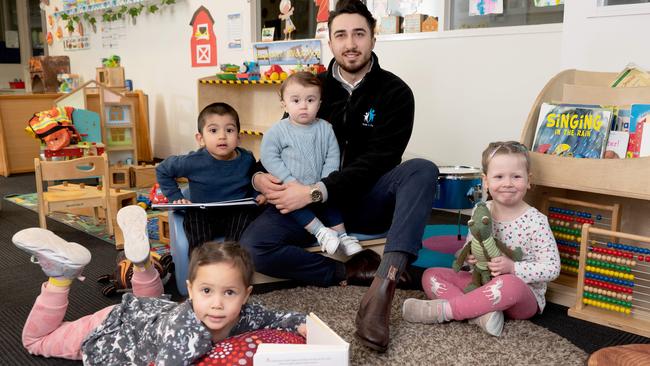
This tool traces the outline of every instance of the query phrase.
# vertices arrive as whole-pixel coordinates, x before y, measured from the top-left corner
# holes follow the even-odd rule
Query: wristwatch
[[[318,185],[311,186],[310,195],[312,203],[315,203],[322,202],[323,199],[323,195]]]

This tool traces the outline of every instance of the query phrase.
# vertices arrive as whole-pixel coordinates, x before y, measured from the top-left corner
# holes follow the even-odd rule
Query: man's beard
[[[368,66],[369,62],[370,64],[371,57],[368,57],[368,59],[361,63],[355,64],[351,67],[347,66],[346,63],[342,62],[338,62],[338,60],[337,59],[337,64],[346,72],[351,74],[355,74]]]

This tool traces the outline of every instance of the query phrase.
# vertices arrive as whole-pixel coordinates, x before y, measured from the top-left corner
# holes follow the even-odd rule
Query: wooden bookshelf
[[[621,204],[621,231],[641,235],[650,236],[650,225],[646,225],[650,217],[650,157],[630,159],[584,159],[554,156],[531,152],[531,182],[533,187],[527,196],[527,201],[535,207],[541,207],[550,196],[582,200],[606,205]],[[620,88],[611,88],[610,84],[615,80],[617,73],[565,70],[553,77],[541,91],[532,106],[522,131],[520,142],[531,148],[535,136],[541,103],[571,103],[613,105],[627,105],[635,103],[650,103],[650,87]],[[559,280],[550,284],[547,295],[548,301],[572,307],[575,303],[575,282]]]
[[[259,147],[263,133],[283,117],[284,111],[281,106],[279,93],[281,82],[277,81],[228,81],[220,80],[216,77],[206,77],[198,80],[198,104],[199,112],[206,106],[215,102],[225,102],[235,108],[239,115],[242,133],[240,133],[241,146],[253,152],[256,158],[259,158]]]

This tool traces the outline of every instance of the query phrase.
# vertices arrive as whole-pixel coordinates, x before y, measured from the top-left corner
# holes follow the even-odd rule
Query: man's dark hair
[[[372,36],[374,36],[374,32],[376,25],[376,20],[363,2],[359,0],[341,0],[337,2],[337,3],[334,11],[330,12],[328,20],[328,28],[331,36],[331,26],[334,19],[338,16],[342,14],[357,14],[365,18],[367,22]]]
[[[214,114],[222,116],[228,115],[232,117],[235,122],[237,128],[237,132],[240,132],[240,124],[239,117],[237,111],[233,107],[226,103],[221,102],[217,102],[209,105],[204,108],[200,113],[198,117],[197,125],[199,133],[202,133],[205,125],[205,121],[208,116]]]

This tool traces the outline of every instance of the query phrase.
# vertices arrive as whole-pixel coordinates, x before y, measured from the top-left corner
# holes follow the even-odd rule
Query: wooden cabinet
[[[39,156],[39,146],[36,140],[25,132],[28,120],[37,112],[52,108],[56,99],[64,95],[56,93],[45,93],[41,94],[28,94],[0,95],[0,175],[7,176],[14,174],[34,171],[34,158]],[[131,102],[134,108],[132,112],[136,121],[138,156],[140,160],[148,161],[152,160],[151,145],[149,141],[149,136],[147,95],[139,91],[126,93],[126,99]],[[99,95],[88,95],[88,109],[99,113]]]
[[[215,77],[206,77],[198,80],[198,102],[199,112],[209,104],[217,102],[224,102],[230,105],[238,112],[241,126],[241,146],[253,152],[259,160],[259,147],[262,135],[265,131],[282,118],[284,111],[280,103],[279,91],[281,82],[277,81],[230,81],[220,80]]]
[[[606,205],[620,204],[620,231],[632,234],[650,236],[650,227],[647,223],[650,218],[650,157],[630,159],[582,159],[547,155],[531,152],[532,187],[527,197],[528,202],[538,208],[543,207],[548,197],[560,197]],[[573,70],[566,70],[553,77],[542,90],[532,106],[521,135],[520,141],[530,148],[533,144],[541,104],[545,102],[614,105],[628,105],[634,103],[650,103],[650,87],[620,88],[612,88],[608,86],[616,79],[617,73],[592,72]],[[547,295],[550,301],[570,306],[575,302],[575,278],[571,279],[562,277],[550,286]]]

